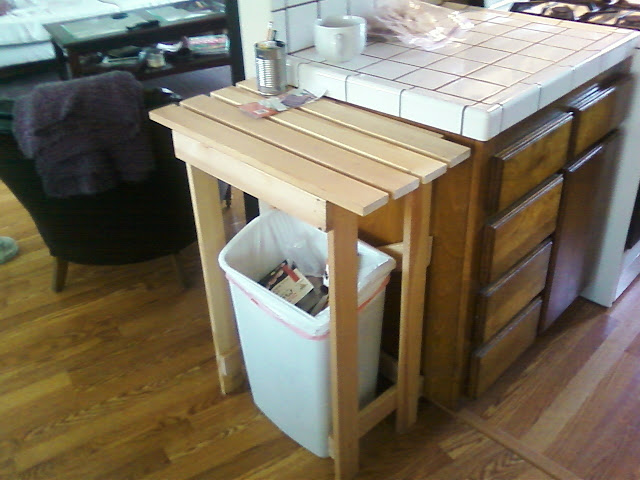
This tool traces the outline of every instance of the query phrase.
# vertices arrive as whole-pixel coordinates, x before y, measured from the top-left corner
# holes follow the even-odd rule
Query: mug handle
[[[338,53],[338,55],[341,55],[343,51],[344,45],[344,34],[340,33],[336,35],[335,35],[333,39],[333,42],[335,49],[334,51]]]

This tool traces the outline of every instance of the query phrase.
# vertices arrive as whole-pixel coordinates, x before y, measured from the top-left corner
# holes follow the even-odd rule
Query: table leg
[[[243,197],[244,201],[245,209],[245,217],[246,223],[248,223],[259,215],[259,204],[258,199],[250,195],[245,192]]]
[[[187,164],[187,169],[198,236],[198,240],[208,303],[220,383],[222,392],[227,394],[239,389],[245,382],[244,371],[238,335],[227,282],[223,272],[218,263],[218,255],[226,243],[217,179],[197,168]]]
[[[334,205],[328,205],[328,217],[330,227],[328,231],[328,250],[329,282],[331,317],[330,322],[331,392],[333,428],[332,432],[336,478],[342,480],[351,479],[357,474],[359,466],[358,395],[358,333],[357,310],[357,218],[355,214]]]
[[[68,69],[67,60],[64,53],[63,49],[53,40],[52,43],[56,59],[56,62],[60,79],[67,80],[71,78]]]
[[[80,55],[72,50],[68,49],[67,52],[67,71],[68,79],[78,78],[83,76],[82,73],[82,69],[80,59]]]
[[[429,261],[429,251],[424,245],[429,233],[429,227],[432,184],[423,184],[416,190],[405,197],[404,218],[402,281],[401,299],[398,372],[398,405],[396,417],[396,430],[403,433],[417,421],[417,408],[419,393],[419,383],[426,276],[426,271]]]

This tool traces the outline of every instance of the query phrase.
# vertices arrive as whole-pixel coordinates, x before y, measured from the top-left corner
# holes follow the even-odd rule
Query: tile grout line
[[[438,404],[437,406],[504,447],[513,452],[535,467],[541,470],[552,477],[556,480],[585,480],[545,455],[527,446],[520,440],[506,432],[498,428],[493,426],[479,416],[469,410],[465,409],[458,411],[452,411]]]

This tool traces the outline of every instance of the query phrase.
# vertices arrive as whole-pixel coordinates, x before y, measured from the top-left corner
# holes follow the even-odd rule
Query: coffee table
[[[229,48],[227,52],[208,55],[191,55],[175,57],[176,61],[168,60],[164,66],[155,68],[146,67],[141,69],[115,65],[113,69],[129,69],[141,80],[223,65],[231,65],[233,79],[234,83],[244,79],[236,2],[228,2],[227,6],[221,1],[209,0],[194,6],[196,2],[180,2],[159,7],[138,9],[124,12],[44,25],[45,29],[50,33],[61,78],[66,79],[80,77],[109,69],[89,69],[82,63],[83,56],[101,53],[129,46],[140,47],[152,47],[159,43],[175,43],[186,37],[225,33],[229,36]]]

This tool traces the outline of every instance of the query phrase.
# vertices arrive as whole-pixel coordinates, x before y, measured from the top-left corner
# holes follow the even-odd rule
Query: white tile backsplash
[[[464,108],[476,102],[424,89],[416,88],[403,91],[401,95],[401,108],[400,113],[401,117],[413,121],[451,132],[460,134],[462,130],[462,115]]]
[[[396,79],[396,81],[423,88],[433,90],[437,89],[460,78],[459,76],[447,73],[426,69],[419,69]]]
[[[515,84],[493,96],[485,99],[483,103],[488,104],[498,104],[502,106],[502,113],[500,130],[503,131],[507,129],[536,112],[539,108],[541,88],[536,84],[531,85],[525,84]]]
[[[361,17],[369,18],[373,16],[374,2],[371,0],[342,0],[344,1],[348,1],[349,8],[348,11],[350,15],[363,16]]]
[[[528,41],[521,40],[505,37],[491,37],[490,39],[480,44],[481,47],[484,47],[511,53],[515,53],[525,48],[529,47],[533,44]]]
[[[547,24],[542,22],[539,23],[532,23],[526,26],[528,27],[526,28],[548,33],[557,34],[561,33],[567,29],[551,23]],[[539,17],[545,19],[547,17]],[[574,21],[570,23],[575,23]]]
[[[399,83],[378,78],[363,74],[355,76],[351,76],[347,79],[346,86],[346,101],[353,104],[372,109],[388,114],[396,116],[400,116],[400,100],[401,92],[408,86]]]
[[[574,51],[567,48],[563,48],[539,44],[535,44],[518,52],[520,54],[546,60],[553,62],[557,62],[569,56]]]
[[[594,58],[594,51],[586,51],[576,52],[556,64],[560,66],[567,66],[572,68],[573,72],[572,86],[575,88],[598,75],[602,71],[601,66],[601,59],[597,58]]]
[[[537,43],[554,35],[551,33],[538,31],[530,28],[525,27],[521,29],[516,29],[506,33],[502,35],[502,37],[509,38],[531,42]]]
[[[300,87],[313,91],[325,91],[326,96],[339,100],[346,101],[346,87],[347,79],[356,73],[349,70],[333,67],[310,63],[300,65],[298,69],[298,78]]]
[[[473,46],[459,53],[457,57],[485,63],[493,63],[509,56],[509,52],[502,51],[484,47],[485,46]]]
[[[334,15],[347,15],[347,3],[343,0],[322,0],[319,2],[319,6],[320,12],[319,17],[323,18]]]
[[[638,39],[638,34],[628,30],[500,11],[455,5],[476,26],[450,43],[430,51],[403,44],[400,40],[370,43],[363,54],[348,62],[330,65],[317,54],[313,46],[313,25],[317,17],[338,14],[352,14],[370,17],[375,0],[272,0],[272,14],[279,38],[286,42],[292,55],[288,61],[289,82],[303,88],[325,89],[327,96],[479,140],[487,140],[537,111],[630,55]]]
[[[287,60],[287,78],[288,84],[297,87],[299,84],[299,74],[300,66],[304,64],[309,64],[310,60],[298,57],[294,55],[288,55]]]
[[[466,75],[485,66],[486,64],[463,58],[453,57],[447,57],[429,65],[429,70],[435,70],[462,76]]]
[[[555,100],[568,93],[573,89],[573,68],[566,66],[552,65],[523,80],[522,83],[531,84],[535,84],[541,87],[540,93],[539,108],[543,108]]]
[[[470,100],[481,101],[490,96],[494,95],[503,89],[502,86],[469,78],[461,78],[436,90],[440,92]]]
[[[332,65],[336,67],[344,68],[348,68],[350,70],[360,70],[360,69],[381,61],[380,59],[375,57],[371,57],[367,55],[358,55],[357,57],[353,58],[347,62],[334,63],[332,62],[324,62],[328,65]]]
[[[477,104],[466,107],[463,112],[462,131],[462,135],[482,141],[488,140],[497,135],[500,131],[502,120],[502,106],[498,104],[489,105],[482,103],[475,103]]]
[[[497,16],[487,20],[490,22],[505,25],[513,27],[522,27],[527,25],[530,23],[529,19],[525,20],[511,16]]]
[[[308,48],[314,45],[314,41],[313,36],[315,21],[317,17],[317,3],[307,3],[286,9],[287,21],[287,30],[286,37],[288,40],[288,51],[293,52]]]
[[[488,21],[479,24],[474,27],[474,31],[491,35],[501,35],[508,32],[513,31],[516,27],[506,25],[502,25]]]
[[[494,10],[486,9],[476,9],[478,10],[465,11],[464,14],[465,17],[471,20],[486,21],[496,17],[500,17],[505,16]]]
[[[464,32],[459,38],[457,42],[464,44],[473,45],[477,45],[487,41],[495,37],[491,35],[478,32],[472,30]]]
[[[569,42],[563,37],[552,36],[539,42],[544,45],[548,45],[557,47],[570,49],[575,51],[579,51],[584,49],[593,43],[594,41],[590,39],[585,39],[574,37],[573,36],[570,42]]]
[[[272,19],[276,33],[276,38],[281,41],[285,43],[288,52],[292,51],[289,49],[290,43],[287,34],[286,14],[285,10],[279,10],[272,13]],[[266,36],[266,30],[265,32],[265,38]]]
[[[366,55],[377,57],[383,59],[385,59],[393,56],[407,51],[406,47],[399,45],[378,42],[370,44],[366,47],[363,53]]]
[[[519,82],[520,81],[529,76],[529,74],[521,71],[493,65],[488,65],[469,74],[468,77],[475,79],[497,84],[507,87]]]
[[[359,72],[391,80],[393,80],[403,76],[418,69],[418,67],[401,63],[384,60],[359,69]]]
[[[529,73],[534,73],[552,65],[553,65],[553,62],[529,56],[514,54],[494,63],[494,65],[501,66],[508,68],[511,68]]]
[[[405,50],[403,53],[393,56],[393,61],[421,67],[424,67],[437,61],[446,58],[445,56],[439,53],[426,51],[419,49]]]
[[[360,70],[360,69],[379,62],[382,61],[378,58],[364,55],[360,55],[346,62],[337,63],[329,62],[324,62],[328,64],[328,65],[332,65],[337,67],[344,68],[351,70]]]

